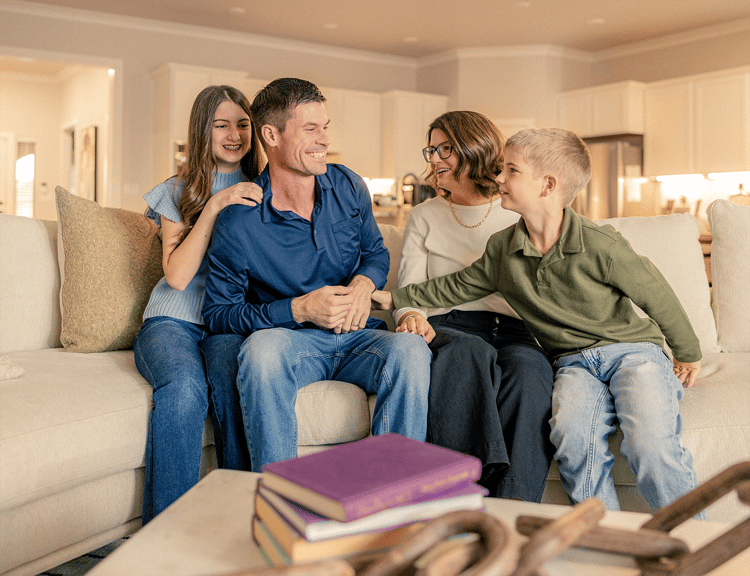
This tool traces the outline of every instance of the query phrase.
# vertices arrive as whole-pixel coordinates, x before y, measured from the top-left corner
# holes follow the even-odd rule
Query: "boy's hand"
[[[693,386],[701,369],[700,361],[696,362],[681,362],[675,359],[673,359],[674,366],[673,371],[685,388],[688,388]]]
[[[393,310],[393,301],[390,291],[384,291],[376,290],[371,294],[372,305],[372,309],[379,310]]]

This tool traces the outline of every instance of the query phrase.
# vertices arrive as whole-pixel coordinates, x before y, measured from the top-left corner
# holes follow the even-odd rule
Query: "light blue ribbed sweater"
[[[168,316],[200,325],[204,324],[201,312],[204,299],[206,278],[209,269],[206,255],[192,280],[184,290],[178,291],[168,284],[165,277],[161,278],[154,288],[143,314],[143,319],[158,316]],[[143,197],[149,205],[147,216],[161,226],[161,215],[175,222],[181,221],[178,205],[182,192],[182,185],[173,177],[155,187]],[[229,174],[215,173],[212,189],[213,194],[246,179],[241,170]]]

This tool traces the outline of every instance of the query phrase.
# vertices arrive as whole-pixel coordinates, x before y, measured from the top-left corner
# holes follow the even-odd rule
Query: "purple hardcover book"
[[[317,453],[269,464],[263,467],[263,486],[321,515],[343,522],[347,522],[386,509],[405,505],[467,482],[475,481],[480,477],[481,463],[479,459],[452,450],[390,433],[336,446]]]

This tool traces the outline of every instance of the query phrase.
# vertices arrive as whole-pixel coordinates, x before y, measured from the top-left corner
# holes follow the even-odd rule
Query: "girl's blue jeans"
[[[237,356],[244,338],[237,335],[209,335],[202,326],[165,316],[147,318],[133,343],[136,367],[153,388],[154,409],[151,416],[146,449],[143,518],[144,525],[199,481],[204,422],[209,414],[213,425],[218,466],[224,468],[250,470],[249,452],[245,443],[238,392],[236,386]]]

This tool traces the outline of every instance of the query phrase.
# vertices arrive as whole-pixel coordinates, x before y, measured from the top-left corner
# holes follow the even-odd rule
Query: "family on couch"
[[[191,113],[187,162],[179,174],[146,194],[150,217],[162,227],[164,277],[154,289],[134,346],[137,367],[154,389],[154,408],[148,436],[143,522],[150,520],[198,480],[203,420],[210,414],[216,433],[217,462],[222,467],[259,470],[264,464],[297,455],[297,425],[294,409],[297,390],[317,380],[344,379],[377,396],[371,433],[395,432],[473,454],[484,461],[482,481],[494,496],[540,501],[553,453],[572,501],[598,496],[613,510],[619,507],[609,476],[613,458],[606,444],[618,417],[625,436],[623,450],[651,507],[660,508],[697,485],[690,453],[680,445],[679,399],[701,369],[697,337],[671,288],[647,259],[637,256],[619,233],[577,216],[568,205],[590,177],[588,151],[578,136],[564,130],[526,130],[513,137],[504,151],[503,136],[483,115],[470,112],[447,112],[429,126],[425,159],[430,165],[429,181],[443,194],[414,208],[406,225],[398,285],[429,282],[383,294],[389,262],[364,181],[345,167],[325,163],[329,142],[323,94],[310,82],[285,77],[272,82],[257,94],[252,104],[231,86],[208,87],[197,97]],[[370,313],[372,296],[380,308],[398,304],[396,332],[390,332]],[[632,309],[631,299],[653,318],[640,320]],[[663,348],[662,330],[676,358],[670,362]],[[268,161],[262,173],[261,144]]]

